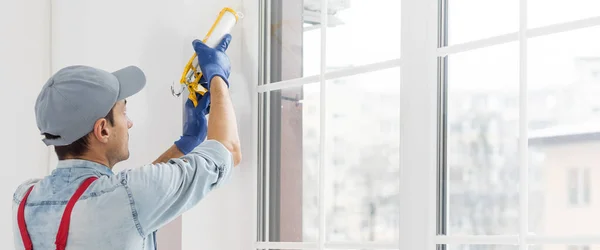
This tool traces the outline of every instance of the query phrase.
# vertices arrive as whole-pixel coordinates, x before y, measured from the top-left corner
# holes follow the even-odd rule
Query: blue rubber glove
[[[206,80],[205,76],[203,75],[202,75],[200,80],[199,83],[202,87],[206,88],[207,92],[204,94],[209,94],[210,88],[209,84]],[[205,110],[205,115],[208,115],[210,112],[210,103],[209,103]],[[196,94],[197,98],[199,98],[198,93]]]
[[[206,114],[208,114],[208,108],[210,104],[210,92],[206,92],[203,96],[196,93],[198,100],[198,105],[194,108],[193,102],[189,99],[187,100],[184,108],[184,112],[186,119],[183,128],[183,134],[179,140],[175,141],[175,144],[183,154],[187,154],[204,141],[207,135],[207,121]]]
[[[207,82],[207,88],[210,89],[210,83],[213,77],[220,76],[227,84],[229,86],[228,78],[229,78],[231,68],[230,61],[228,57],[225,53],[229,45],[231,40],[231,34],[226,34],[219,44],[214,49],[209,47],[200,40],[194,40],[192,44],[196,53],[198,59],[198,63],[201,70]]]

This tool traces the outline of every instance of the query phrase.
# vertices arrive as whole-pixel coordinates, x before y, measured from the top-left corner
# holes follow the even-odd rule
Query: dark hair
[[[62,146],[55,146],[54,148],[59,160],[64,160],[68,156],[74,156],[74,157],[83,155],[88,149],[90,132],[72,143],[68,145]],[[113,109],[112,108],[104,118],[108,120],[109,124],[113,125],[114,123]],[[44,136],[48,139],[56,139],[60,138],[60,136],[44,133]]]

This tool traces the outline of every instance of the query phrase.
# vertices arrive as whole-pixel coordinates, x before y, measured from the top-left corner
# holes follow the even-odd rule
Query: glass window
[[[441,198],[447,201],[439,208],[438,233],[451,237],[459,235],[518,235],[520,231],[520,217],[525,216],[529,232],[538,235],[579,236],[600,234],[600,229],[588,222],[598,219],[594,196],[598,188],[594,184],[594,169],[588,166],[599,161],[600,143],[600,79],[600,34],[600,27],[591,27],[527,38],[525,50],[520,49],[518,40],[458,52],[440,57],[440,78],[443,93],[442,108],[444,131],[442,156],[446,159],[440,167]],[[440,47],[505,33],[518,32],[518,1],[499,2],[495,1],[442,1],[441,11],[448,16],[447,20],[441,19],[440,33],[442,37]],[[599,1],[544,1],[530,0],[527,9],[528,28],[532,28],[596,17],[599,13],[593,11]],[[550,250],[578,250],[595,248],[581,244],[533,245],[529,249]],[[488,249],[472,245],[448,245],[447,249],[454,247],[458,249]],[[522,129],[527,130],[527,148],[519,147]],[[525,184],[519,180],[522,168],[527,168],[528,177]],[[528,213],[523,215],[520,200],[527,197]],[[526,183],[528,194],[522,194],[521,189]],[[459,15],[470,12],[481,17],[475,20],[470,14]],[[522,116],[522,106],[527,108],[527,116]],[[527,165],[522,164],[521,157],[527,157]],[[520,67],[522,59],[526,59],[526,67]],[[491,7],[495,11],[481,11]]]
[[[403,102],[422,104],[415,98],[423,98],[425,122],[438,115],[439,143],[426,150],[418,146],[418,157],[407,158],[406,172],[426,181],[432,170],[420,165],[437,157],[437,237],[431,237],[442,250],[508,250],[519,249],[521,235],[530,250],[589,250],[595,247],[577,243],[577,235],[600,235],[600,230],[593,221],[599,208],[595,207],[594,162],[598,162],[600,147],[600,39],[600,26],[582,28],[565,24],[559,33],[545,28],[543,36],[514,37],[525,20],[527,29],[591,18],[589,23],[597,21],[596,4],[589,1],[528,1],[527,12],[520,13],[520,0],[501,1],[438,1],[439,20],[431,20],[433,6],[413,1],[404,6],[405,19],[425,22],[420,26],[404,22],[403,27],[428,29],[434,21],[440,22],[438,34],[431,34],[442,48],[453,45],[508,34],[503,41],[489,40],[490,44],[469,49],[469,45],[434,51],[430,46],[419,47],[409,32],[400,35],[400,1],[328,0],[327,27],[321,29],[321,0],[271,1],[268,27],[273,35],[269,40],[269,83],[281,82],[261,87],[261,174],[261,193],[269,197],[261,200],[263,220],[258,221],[269,235],[258,240],[312,242],[324,239],[326,248],[334,241],[349,248],[356,242],[377,242],[390,247],[399,240],[402,223],[402,209],[423,217],[433,200],[414,199],[415,206],[402,207],[400,185],[419,186],[418,180],[400,183],[400,145],[419,136],[409,135],[410,139],[400,137],[401,129],[420,131],[414,123],[402,128],[400,109],[400,73],[407,67],[391,66],[400,56],[400,42],[416,52],[404,54],[410,59],[421,59],[410,65],[407,79],[419,79],[425,82],[403,83]],[[554,244],[531,245],[534,236],[537,244],[546,240],[543,235],[574,237]],[[419,73],[438,76],[438,85],[429,77],[419,77]],[[419,112],[406,112],[408,117],[421,119]],[[439,60],[437,71],[432,71],[433,59]],[[408,29],[425,39],[424,31]],[[426,91],[439,86],[438,94]],[[421,154],[432,158],[420,161]],[[421,129],[431,133],[432,126]],[[439,107],[433,115],[432,105]],[[432,104],[432,95],[439,98]],[[324,67],[321,53],[326,56]]]
[[[270,39],[268,42],[270,46],[269,57],[271,63],[269,72],[270,76],[270,82],[276,82],[300,78],[318,74],[320,69],[320,47],[321,35],[319,27],[320,9],[320,0],[305,1],[303,0],[273,0],[268,2],[269,16],[270,22],[266,28],[270,31]]]
[[[264,216],[268,216],[268,240],[278,242],[316,241],[318,234],[318,177],[319,155],[319,117],[318,113],[311,112],[311,106],[319,106],[319,83],[314,83],[298,87],[274,91],[262,96],[269,105],[265,111],[270,113],[264,127],[265,133],[269,135],[268,145],[269,149],[264,160],[268,162],[268,168],[264,173],[264,180],[268,180],[268,187],[265,187],[265,195],[269,197],[269,203],[264,205]]]
[[[557,24],[591,18],[598,16],[598,10],[600,7],[600,1],[594,0],[570,0],[566,1],[562,0],[527,0],[528,18],[528,28],[534,28]]]
[[[528,89],[529,121],[547,121],[543,126],[530,127],[529,149],[545,156],[543,160],[532,162],[529,169],[539,169],[541,175],[537,178],[530,178],[530,182],[539,184],[530,189],[530,197],[534,193],[540,196],[538,200],[529,202],[530,208],[529,214],[538,216],[540,221],[530,226],[530,231],[540,234],[563,235],[592,235],[600,233],[600,229],[590,225],[589,220],[600,219],[595,211],[600,208],[594,204],[593,195],[599,187],[593,185],[593,170],[587,166],[596,164],[600,159],[600,119],[595,110],[599,103],[600,88],[594,74],[600,67],[600,49],[596,44],[600,43],[600,27],[593,27],[533,38],[529,40],[528,58]],[[578,9],[582,5],[574,5],[573,10]]]
[[[328,241],[374,241],[394,242],[398,240],[399,206],[398,194],[399,188],[399,126],[390,128],[387,132],[382,129],[383,124],[399,122],[400,110],[400,68],[393,68],[374,72],[336,79],[327,82],[326,109],[327,124],[326,143],[326,188],[327,237]],[[368,110],[361,109],[360,106],[369,106]],[[330,117],[341,117],[335,120]]]
[[[517,32],[519,27],[519,0],[505,0],[501,1],[493,0],[462,0],[458,1],[439,1],[447,3],[446,11],[448,34],[447,33],[448,45],[453,45],[511,33]]]
[[[327,36],[326,40],[327,68],[328,71],[380,62],[400,58],[400,10],[401,1],[395,0],[346,0],[342,1],[330,1],[328,13],[331,15],[328,21]]]
[[[447,215],[453,221],[462,221],[458,224],[449,224],[445,234],[452,235],[461,234],[478,235],[517,234],[519,221],[518,186],[518,105],[504,105],[518,100],[518,68],[514,62],[518,62],[518,47],[516,43],[509,43],[447,56],[447,95],[446,111],[447,119],[446,130],[453,130],[447,133],[445,154],[449,173],[463,172],[469,174],[464,178],[451,178],[446,181],[448,201]]]
[[[266,84],[290,80],[297,81],[294,85],[281,85],[274,90],[260,92],[260,119],[259,222],[259,241],[286,243],[317,242],[322,229],[327,242],[374,242],[393,245],[398,243],[399,229],[399,189],[400,67],[373,68],[358,74],[353,72],[320,82],[311,76],[319,74],[321,69],[321,0],[275,0],[269,2],[267,14],[270,20],[267,26],[271,34],[266,51],[269,61],[267,73],[270,79]],[[339,69],[359,67],[389,60],[397,60],[400,55],[400,1],[390,0],[365,1],[329,0],[328,5],[328,25],[326,29],[326,42],[327,72]],[[320,186],[320,172],[324,173],[324,179]],[[320,222],[324,217],[325,227],[321,228]],[[322,84],[326,84],[324,93]]]

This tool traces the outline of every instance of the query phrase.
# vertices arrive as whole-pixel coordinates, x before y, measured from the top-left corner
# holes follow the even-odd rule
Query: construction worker
[[[241,160],[240,146],[235,115],[228,91],[229,86],[230,62],[225,52],[231,40],[231,36],[227,34],[215,50],[196,39],[193,44],[208,92],[203,95],[197,95],[199,102],[195,108],[189,99],[184,108],[186,118],[182,136],[153,163],[116,173],[111,170],[115,164],[129,158],[128,131],[133,124],[127,116],[126,99],[140,91],[145,85],[145,75],[138,67],[130,66],[111,73],[93,67],[83,66],[70,66],[56,72],[42,88],[35,105],[35,113],[38,127],[44,136],[43,142],[47,145],[53,145],[59,160],[55,170],[43,179],[26,181],[16,189],[13,199],[13,219],[14,241],[16,249],[146,249],[156,249],[156,231],[196,205],[209,192],[224,183]],[[210,109],[210,121],[205,117]]]

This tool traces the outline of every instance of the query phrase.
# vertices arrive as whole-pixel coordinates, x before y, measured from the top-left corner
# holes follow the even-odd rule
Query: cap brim
[[[146,79],[145,75],[141,69],[135,66],[128,66],[112,73],[118,80],[120,85],[120,89],[118,97],[118,100],[122,100],[133,95],[137,93],[144,88],[146,83]]]

